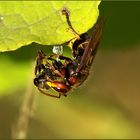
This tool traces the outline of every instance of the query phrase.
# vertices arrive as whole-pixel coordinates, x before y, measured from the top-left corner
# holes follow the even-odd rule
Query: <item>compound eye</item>
[[[34,81],[34,85],[37,86],[39,85],[39,81],[38,78],[35,78]]]

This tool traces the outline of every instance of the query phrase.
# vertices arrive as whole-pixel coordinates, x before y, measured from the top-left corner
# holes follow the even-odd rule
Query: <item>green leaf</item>
[[[73,35],[67,31],[68,26],[64,15],[62,15],[61,10],[63,7],[67,7],[70,12],[70,19],[75,30],[80,34],[87,31],[90,28],[94,25],[98,17],[99,13],[98,6],[100,3],[100,1],[46,1],[1,1],[0,4],[0,51],[8,51],[15,50],[21,47],[22,46],[27,45],[33,42],[34,42],[45,45],[60,44],[61,44],[73,38]]]

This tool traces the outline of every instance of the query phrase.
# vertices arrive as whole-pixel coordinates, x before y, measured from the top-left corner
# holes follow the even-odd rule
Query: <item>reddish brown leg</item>
[[[49,94],[45,92],[40,88],[37,89],[43,94],[51,97],[58,98],[62,97],[61,96],[61,94],[60,92],[58,96]]]
[[[80,39],[80,35],[75,31],[72,25],[69,17],[70,17],[70,13],[68,9],[65,7],[63,7],[62,11],[61,9],[62,15],[65,15],[67,23],[69,27],[70,28],[68,28],[71,33],[75,35],[74,36],[78,39]]]

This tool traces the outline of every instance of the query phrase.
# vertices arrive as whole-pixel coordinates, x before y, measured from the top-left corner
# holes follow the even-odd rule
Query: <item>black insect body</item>
[[[37,56],[35,70],[35,76],[34,82],[35,86],[37,86],[40,92],[46,95],[53,97],[60,98],[62,94],[63,96],[67,96],[67,92],[74,88],[75,87],[80,86],[87,78],[89,74],[90,68],[92,64],[95,57],[96,52],[99,45],[103,27],[104,20],[101,17],[98,21],[93,30],[92,36],[90,37],[85,33],[81,35],[78,34],[73,28],[69,19],[69,12],[65,7],[62,11],[62,14],[66,16],[67,24],[68,22],[69,29],[75,36],[75,38],[70,41],[68,45],[69,45],[72,50],[72,59],[62,55],[61,51],[58,51],[58,52],[47,57],[42,51],[39,51]],[[49,89],[52,89],[58,93],[58,95],[55,95],[51,93],[47,93]],[[57,46],[58,48],[56,49],[61,49]]]

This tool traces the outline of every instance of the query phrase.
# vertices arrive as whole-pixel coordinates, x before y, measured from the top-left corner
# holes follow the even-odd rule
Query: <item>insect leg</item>
[[[43,51],[40,50],[36,53],[38,53],[37,56],[36,61],[35,72],[34,72],[36,76],[37,72],[39,72],[40,73],[42,68],[44,70],[45,70],[45,66],[43,64],[43,58],[44,60],[46,56],[43,52]]]
[[[67,22],[69,27],[69,31],[73,34],[74,34],[74,36],[78,39],[79,38],[80,40],[80,35],[76,32],[72,26],[72,25],[69,18],[70,17],[70,13],[68,9],[65,7],[63,7],[62,11],[61,9],[62,15],[65,15],[66,17]]]
[[[62,97],[61,96],[61,94],[60,92],[58,96],[54,95],[52,95],[46,92],[40,88],[38,86],[38,90],[43,94],[47,96],[58,98]]]

